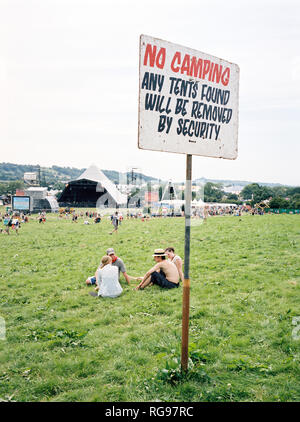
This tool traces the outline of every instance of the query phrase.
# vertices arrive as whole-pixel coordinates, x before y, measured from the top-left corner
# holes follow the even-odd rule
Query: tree
[[[235,201],[238,200],[238,195],[237,195],[233,193],[229,193],[227,196],[227,200],[231,200]]]
[[[285,196],[293,196],[297,194],[300,194],[300,187],[296,187],[292,188],[288,188],[286,192]]]
[[[258,191],[259,187],[260,186],[256,183],[251,184],[247,185],[242,189],[241,193],[241,197],[246,200],[248,199],[251,200],[252,198],[252,194],[254,197],[254,194]]]
[[[15,194],[17,189],[23,189],[24,187],[24,182],[21,180],[17,180],[15,181],[14,181],[6,183],[1,183],[0,186],[0,193],[1,195],[6,194],[14,195]]]
[[[211,182],[207,182],[204,187],[204,201],[207,202],[220,202],[224,194],[223,190],[221,189],[222,185],[220,184],[216,184]]]
[[[278,209],[279,208],[289,208],[290,202],[284,199],[285,198],[278,197],[274,197],[276,198],[272,198],[269,203],[269,207],[272,208]]]
[[[261,186],[257,183],[253,183],[253,184],[246,185],[241,192],[241,197],[246,200],[248,200],[246,199],[252,200],[253,204],[263,201],[263,200],[268,199],[274,195],[272,189],[266,186]]]
[[[272,191],[273,195],[271,196],[276,197],[284,197],[288,196],[288,188],[284,186],[274,186],[273,188],[272,186]]]
[[[297,193],[291,197],[290,202],[290,208],[295,209],[300,209],[300,193]]]
[[[0,184],[0,195],[2,195],[6,194],[7,190],[7,184],[1,183]]]

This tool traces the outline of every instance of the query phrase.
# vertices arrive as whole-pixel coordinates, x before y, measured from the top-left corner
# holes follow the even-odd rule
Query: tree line
[[[245,202],[253,207],[262,201],[269,200],[268,204],[270,208],[300,209],[300,187],[274,186],[272,187],[259,185],[258,183],[252,183],[245,186],[239,195],[225,192],[222,184],[218,183],[207,182],[204,186],[204,202],[227,203],[234,203],[240,205]],[[0,195],[14,195],[17,189],[23,189],[25,188],[23,180],[15,180],[13,181],[0,183]],[[41,185],[50,188],[60,190],[64,189],[65,184],[59,181],[55,181],[50,187],[47,183]],[[162,186],[159,189],[159,200],[161,200],[162,194]],[[195,199],[196,194],[194,191],[192,199]],[[184,192],[182,192],[182,199],[184,199]]]
[[[204,187],[204,202],[211,202],[244,204],[245,202],[253,207],[263,201],[268,200],[268,204],[270,208],[300,209],[300,187],[274,186],[272,187],[259,185],[258,183],[252,183],[245,186],[242,190],[239,195],[232,193],[227,193],[223,190],[223,186],[217,183],[207,182]]]

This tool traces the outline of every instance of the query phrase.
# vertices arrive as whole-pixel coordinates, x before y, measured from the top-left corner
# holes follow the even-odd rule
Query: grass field
[[[122,279],[123,293],[118,299],[97,299],[87,294],[93,289],[85,286],[85,279],[94,273],[107,247],[114,247],[118,256],[123,257],[129,275],[140,276],[153,264],[152,255],[154,248],[174,246],[177,253],[183,256],[184,240],[184,222],[182,218],[152,220],[147,222],[125,220],[117,235],[110,236],[111,225],[107,219],[98,224],[84,225],[82,219],[76,224],[68,220],[59,221],[57,216],[51,215],[44,226],[33,219],[22,226],[19,236],[12,232],[10,236],[0,235],[0,267],[1,299],[0,316],[6,320],[6,340],[0,340],[0,398],[4,400],[31,401],[300,401],[300,341],[291,334],[297,328],[292,323],[294,317],[300,316],[299,296],[300,276],[300,220],[298,215],[277,215],[209,218],[206,224],[192,226],[190,347],[191,355],[189,376],[180,376],[179,365],[181,333],[181,310],[182,288],[166,292],[156,286],[137,292]]]

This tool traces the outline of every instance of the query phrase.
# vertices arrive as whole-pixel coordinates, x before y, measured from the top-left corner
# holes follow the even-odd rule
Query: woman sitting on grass
[[[119,296],[123,290],[119,282],[118,275],[118,267],[112,265],[112,258],[106,255],[102,257],[100,266],[96,273],[96,285],[97,285],[96,289],[98,292],[98,296],[114,298]]]
[[[183,283],[184,277],[182,269],[182,260],[180,256],[176,255],[175,256],[175,251],[173,247],[169,247],[165,249],[165,252],[171,262],[173,262],[176,266],[181,280]]]

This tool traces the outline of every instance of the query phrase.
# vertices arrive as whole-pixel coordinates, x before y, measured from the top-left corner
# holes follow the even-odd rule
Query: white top
[[[98,268],[96,277],[97,281],[99,287],[98,296],[115,298],[121,294],[123,290],[118,280],[118,267],[107,264],[103,269]]]
[[[175,264],[176,261],[181,260],[182,261],[180,257],[181,256],[175,255],[173,259],[170,261],[173,262]]]

